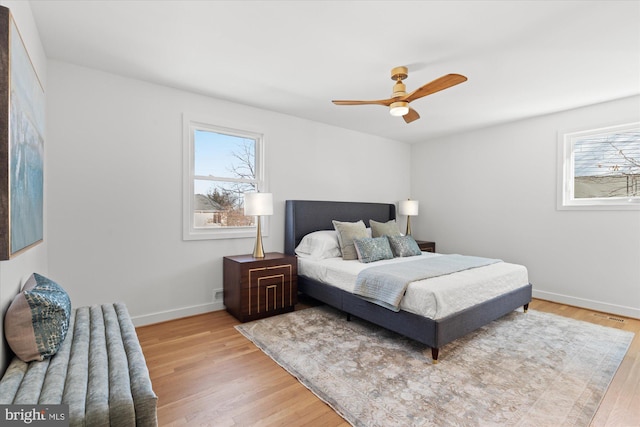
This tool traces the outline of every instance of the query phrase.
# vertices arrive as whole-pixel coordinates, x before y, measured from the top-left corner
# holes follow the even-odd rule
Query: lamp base
[[[253,253],[253,257],[256,258],[264,258],[265,256],[263,248],[261,232],[261,225],[260,216],[257,216],[257,231],[256,240]]]
[[[411,234],[410,216],[407,216],[407,223],[405,235],[410,236]]]

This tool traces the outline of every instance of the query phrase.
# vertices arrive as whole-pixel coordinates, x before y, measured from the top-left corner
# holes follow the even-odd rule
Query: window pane
[[[574,163],[574,198],[599,198],[632,197],[640,196],[640,130],[636,129],[583,137],[575,140],[573,145]]]
[[[256,141],[250,138],[241,137],[203,130],[194,130],[194,175],[241,179],[255,180],[255,151]]]
[[[236,183],[202,180],[194,180],[194,201],[193,205],[194,215],[194,228],[210,228],[254,226],[255,217],[251,216],[244,216],[243,193],[246,191],[255,191],[253,185],[248,185],[240,183]]]

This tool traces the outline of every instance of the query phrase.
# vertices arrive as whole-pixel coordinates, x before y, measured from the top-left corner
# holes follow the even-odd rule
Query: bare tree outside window
[[[591,136],[579,139],[574,142],[574,198],[640,197],[640,131],[635,130]]]

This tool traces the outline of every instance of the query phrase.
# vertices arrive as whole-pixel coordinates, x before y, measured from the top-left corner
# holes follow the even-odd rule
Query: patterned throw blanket
[[[414,260],[400,263],[370,267],[360,272],[357,276],[354,293],[374,303],[394,311],[399,311],[400,302],[404,295],[408,284],[414,281],[436,277],[500,262],[502,260],[470,256],[466,256],[455,254],[424,258],[420,257]]]

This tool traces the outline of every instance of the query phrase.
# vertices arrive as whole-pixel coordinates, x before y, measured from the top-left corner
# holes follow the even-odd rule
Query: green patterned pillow
[[[393,254],[387,237],[383,236],[381,237],[357,239],[353,241],[354,243],[358,258],[362,263],[367,263],[387,259],[393,259]]]
[[[417,243],[413,237],[409,235],[405,236],[389,236],[388,238],[390,245],[395,257],[405,257],[421,255],[422,253]]]
[[[374,221],[376,220],[370,220],[369,223],[371,227],[372,233],[372,237],[391,236],[401,236],[401,233],[398,227],[395,219],[389,221],[385,223]]]
[[[62,287],[44,276],[34,273],[29,278],[25,284],[22,291],[15,297],[7,311],[4,322],[5,336],[13,352],[23,361],[40,361],[55,355],[65,338],[68,330],[71,311],[71,305],[69,297]]]

